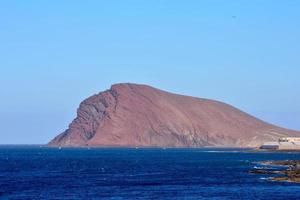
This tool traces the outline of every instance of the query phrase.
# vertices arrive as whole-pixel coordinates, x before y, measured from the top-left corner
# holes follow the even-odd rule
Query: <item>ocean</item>
[[[256,168],[265,168],[256,162],[270,160],[300,159],[300,153],[259,152],[237,149],[222,149],[198,148],[188,149],[130,148],[66,148],[60,149],[35,146],[0,146],[0,199],[73,199],[112,199],[116,200],[129,199],[166,199],[170,200],[183,199],[221,199],[300,199],[300,184],[284,182],[274,182],[267,179],[273,175],[251,174],[247,171]]]

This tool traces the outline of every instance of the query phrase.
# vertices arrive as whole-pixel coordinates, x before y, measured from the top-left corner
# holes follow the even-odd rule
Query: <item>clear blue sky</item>
[[[194,0],[180,1],[170,0],[144,1],[140,0],[100,1],[20,1],[9,0],[0,2],[0,126],[0,143],[46,143],[53,137],[64,130],[75,116],[78,105],[84,98],[110,87],[112,83],[129,82],[148,84],[166,90],[178,93],[224,101],[265,120],[292,129],[300,129],[300,1],[278,1],[270,0],[234,1],[212,0],[202,1]]]

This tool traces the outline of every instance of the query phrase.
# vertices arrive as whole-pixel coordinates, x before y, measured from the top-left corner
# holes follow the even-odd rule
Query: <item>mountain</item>
[[[157,89],[146,85],[130,84],[115,84],[108,90],[92,96],[83,101],[80,105],[77,111],[77,116],[69,126],[67,130],[56,137],[47,145],[52,146],[122,146],[189,147],[217,146],[224,147],[251,147],[258,146],[267,141],[272,141],[284,136],[300,136],[300,132],[282,128],[269,124],[235,108],[227,104],[217,101],[174,94]]]

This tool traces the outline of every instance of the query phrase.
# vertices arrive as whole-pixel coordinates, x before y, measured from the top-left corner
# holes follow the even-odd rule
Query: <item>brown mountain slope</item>
[[[187,147],[220,146],[243,147],[257,146],[267,141],[277,140],[279,137],[290,136],[300,136],[300,132],[285,129],[271,125],[253,117],[229,105],[216,101],[185,96],[173,94],[144,85],[130,84],[116,84],[111,87],[111,89],[90,97],[82,102],[77,112],[77,117],[69,126],[67,130],[52,140],[48,145],[51,146],[150,146],[173,147]]]

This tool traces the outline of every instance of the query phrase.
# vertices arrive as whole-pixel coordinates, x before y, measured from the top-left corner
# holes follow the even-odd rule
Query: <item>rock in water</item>
[[[67,130],[56,137],[47,145],[52,146],[128,146],[169,147],[200,147],[209,146],[232,147],[256,147],[267,141],[277,140],[281,137],[292,136],[300,136],[300,132],[289,130],[271,125],[245,113],[227,104],[217,101],[186,96],[169,93],[146,85],[130,84],[115,84],[108,90],[90,97],[81,103],[77,112],[77,116],[69,126]]]

